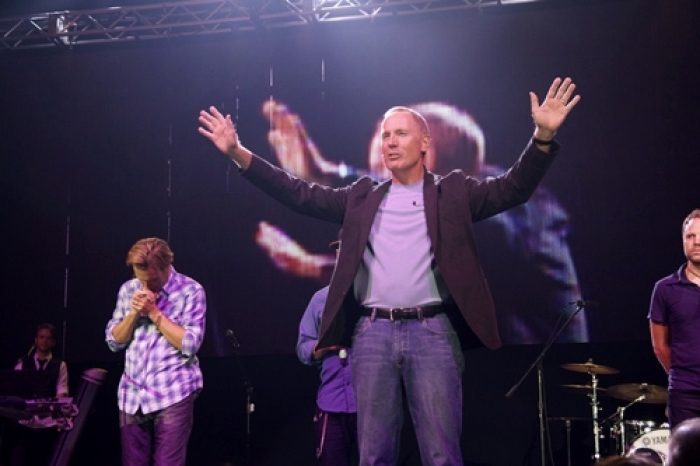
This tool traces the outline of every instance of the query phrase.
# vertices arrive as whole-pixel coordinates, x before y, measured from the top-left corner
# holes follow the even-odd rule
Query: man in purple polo
[[[674,273],[656,282],[652,295],[649,314],[651,337],[655,355],[668,375],[668,411],[669,423],[672,428],[689,418],[700,417],[700,209],[695,209],[684,220],[682,226],[683,247],[687,261]]]

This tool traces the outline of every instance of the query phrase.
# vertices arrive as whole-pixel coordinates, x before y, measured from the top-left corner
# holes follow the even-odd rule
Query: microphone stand
[[[508,399],[512,396],[532,370],[537,366],[538,400],[539,432],[541,465],[545,466],[545,430],[544,407],[544,394],[543,371],[542,361],[546,353],[562,332],[579,312],[585,307],[584,302],[578,301],[570,304],[576,305],[576,309],[568,318],[560,328],[556,330],[545,344],[541,352],[518,381],[505,395]]]
[[[245,453],[245,465],[252,465],[251,450],[251,427],[250,416],[256,407],[252,401],[254,389],[247,375],[242,359],[240,351],[240,344],[232,329],[226,329],[226,336],[233,348],[233,350],[238,366],[243,378],[246,395],[246,418]]]

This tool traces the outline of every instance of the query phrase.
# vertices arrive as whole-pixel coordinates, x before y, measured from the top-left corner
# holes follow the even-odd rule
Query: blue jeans
[[[362,316],[357,323],[353,339],[353,378],[358,414],[358,439],[360,455],[360,466],[379,465],[394,465],[398,462],[400,437],[403,421],[403,398],[402,384],[405,390],[408,407],[414,424],[423,466],[449,465],[454,466],[463,464],[460,447],[462,423],[462,375],[464,368],[464,360],[458,337],[446,315],[440,314],[430,319],[394,321]]]

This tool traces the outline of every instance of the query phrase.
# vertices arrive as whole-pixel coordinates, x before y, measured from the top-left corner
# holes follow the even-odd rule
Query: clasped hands
[[[157,297],[156,294],[149,290],[141,290],[135,292],[132,298],[131,311],[137,313],[144,317],[150,317],[151,313],[158,311],[158,309],[155,303]]]

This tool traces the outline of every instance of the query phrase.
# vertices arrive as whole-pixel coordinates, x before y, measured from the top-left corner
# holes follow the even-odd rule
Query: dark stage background
[[[233,115],[244,144],[275,164],[279,162],[267,139],[269,124],[261,109],[272,98],[300,117],[323,156],[366,171],[368,147],[376,122],[388,107],[423,102],[446,102],[468,112],[484,133],[486,163],[509,168],[532,134],[528,90],[543,97],[554,76],[573,77],[583,98],[557,137],[564,147],[543,183],[569,216],[568,243],[583,298],[601,303],[586,314],[590,343],[554,346],[550,354],[559,362],[582,362],[593,355],[598,363],[625,366],[618,382],[665,383],[649,347],[646,313],[653,282],[677,269],[683,261],[679,225],[686,214],[700,205],[697,186],[699,133],[698,4],[692,1],[622,1],[556,2],[369,22],[354,22],[137,44],[86,45],[71,50],[5,51],[0,54],[0,106],[4,118],[0,140],[3,258],[0,287],[0,363],[8,368],[29,349],[37,323],[49,320],[63,330],[57,353],[68,361],[74,390],[82,369],[96,365],[111,369],[104,409],[114,409],[90,435],[115,447],[116,407],[113,396],[123,355],[110,353],[104,342],[104,327],[114,307],[118,286],[132,275],[124,263],[127,250],[139,237],[156,236],[168,239],[175,253],[175,267],[205,285],[208,302],[207,334],[202,352],[206,383],[198,417],[228,411],[221,424],[200,417],[193,439],[194,451],[230,448],[227,430],[241,443],[244,395],[236,387],[240,372],[223,332],[233,328],[260,390],[273,401],[258,418],[257,442],[276,452],[273,440],[309,429],[317,372],[296,362],[293,355],[298,322],[310,297],[328,278],[296,277],[276,266],[255,238],[262,221],[279,227],[310,254],[328,255],[327,244],[336,237],[337,226],[292,214],[241,179],[233,165],[197,133],[199,110],[214,105]],[[465,442],[488,449],[471,458],[485,464],[508,464],[487,457],[504,453],[494,442],[528,444],[536,426],[532,402],[536,389],[523,390],[520,410],[500,398],[538,353],[539,345],[470,352],[474,369],[465,375],[466,390],[481,390],[465,408]],[[519,282],[505,259],[493,281]],[[511,427],[485,443],[469,432],[492,432]],[[482,252],[500,248],[497,239],[480,241]],[[485,399],[492,401],[493,412],[471,412]],[[555,407],[568,416],[569,397]],[[224,451],[216,458],[196,464],[215,464],[231,452]],[[261,460],[259,464],[306,464],[297,462]],[[287,416],[289,406],[310,408]]]

